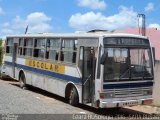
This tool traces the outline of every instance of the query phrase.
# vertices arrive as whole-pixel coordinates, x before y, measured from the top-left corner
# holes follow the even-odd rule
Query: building
[[[156,60],[160,60],[160,30],[159,30],[155,28],[146,28],[146,35],[149,39],[151,41],[151,45],[155,48],[155,56]],[[141,30],[138,28],[126,28],[128,29],[120,30],[116,30],[113,32],[120,33],[124,33],[137,34],[138,35],[142,33],[138,32]]]

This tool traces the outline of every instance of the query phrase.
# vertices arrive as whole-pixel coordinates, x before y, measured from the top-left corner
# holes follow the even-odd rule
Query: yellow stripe
[[[46,70],[47,70],[59,73],[64,74],[65,70],[65,66],[58,64],[53,64],[45,62],[33,60],[27,59],[25,61],[25,65],[28,66],[41,69]]]

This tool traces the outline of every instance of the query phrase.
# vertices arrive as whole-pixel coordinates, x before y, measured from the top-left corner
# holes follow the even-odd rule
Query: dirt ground
[[[129,108],[133,110],[139,111],[150,114],[156,114],[160,115],[160,107],[152,105],[148,106],[150,105],[138,105],[140,106],[127,107],[125,108]]]
[[[59,115],[61,114],[66,115],[70,115],[69,117],[73,119],[73,114],[74,115],[91,115],[93,116],[98,115],[107,117],[108,116],[114,116],[113,120],[117,120],[116,117],[120,118],[131,119],[131,117],[134,117],[134,119],[139,120],[137,117],[141,116],[140,120],[142,117],[149,115],[152,117],[159,115],[158,120],[160,119],[160,107],[157,107],[152,105],[150,106],[142,105],[130,107],[126,107],[119,110],[103,109],[102,110],[91,107],[80,105],[78,107],[74,107],[66,103],[65,99],[41,90],[35,88],[31,88],[27,90],[24,90],[19,87],[19,83],[15,81],[6,81],[0,80],[0,114],[38,114],[46,114],[55,115],[55,114]],[[46,116],[52,118],[55,116]],[[33,115],[29,117],[33,118]],[[78,117],[79,116],[74,116],[74,117]],[[58,116],[56,117],[60,117],[62,116]],[[65,120],[65,115],[64,118]]]

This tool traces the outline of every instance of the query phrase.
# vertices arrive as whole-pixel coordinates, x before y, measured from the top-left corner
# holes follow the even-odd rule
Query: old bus
[[[153,65],[153,57],[150,43],[147,37],[129,34],[108,33],[102,32],[90,32],[86,33],[73,33],[59,34],[55,33],[31,34],[14,35],[6,37],[5,74],[20,81],[20,87],[26,87],[26,85],[31,85],[66,98],[71,105],[84,104],[99,108],[110,108],[148,104],[152,103],[152,92],[154,76]]]

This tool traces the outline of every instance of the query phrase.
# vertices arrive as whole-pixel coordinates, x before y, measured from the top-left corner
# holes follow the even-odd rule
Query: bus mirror
[[[107,55],[108,54],[104,53],[101,58],[100,60],[100,64],[103,64],[104,65]]]
[[[152,47],[153,58],[154,62],[154,67],[155,65],[156,60],[155,57],[155,47]]]

